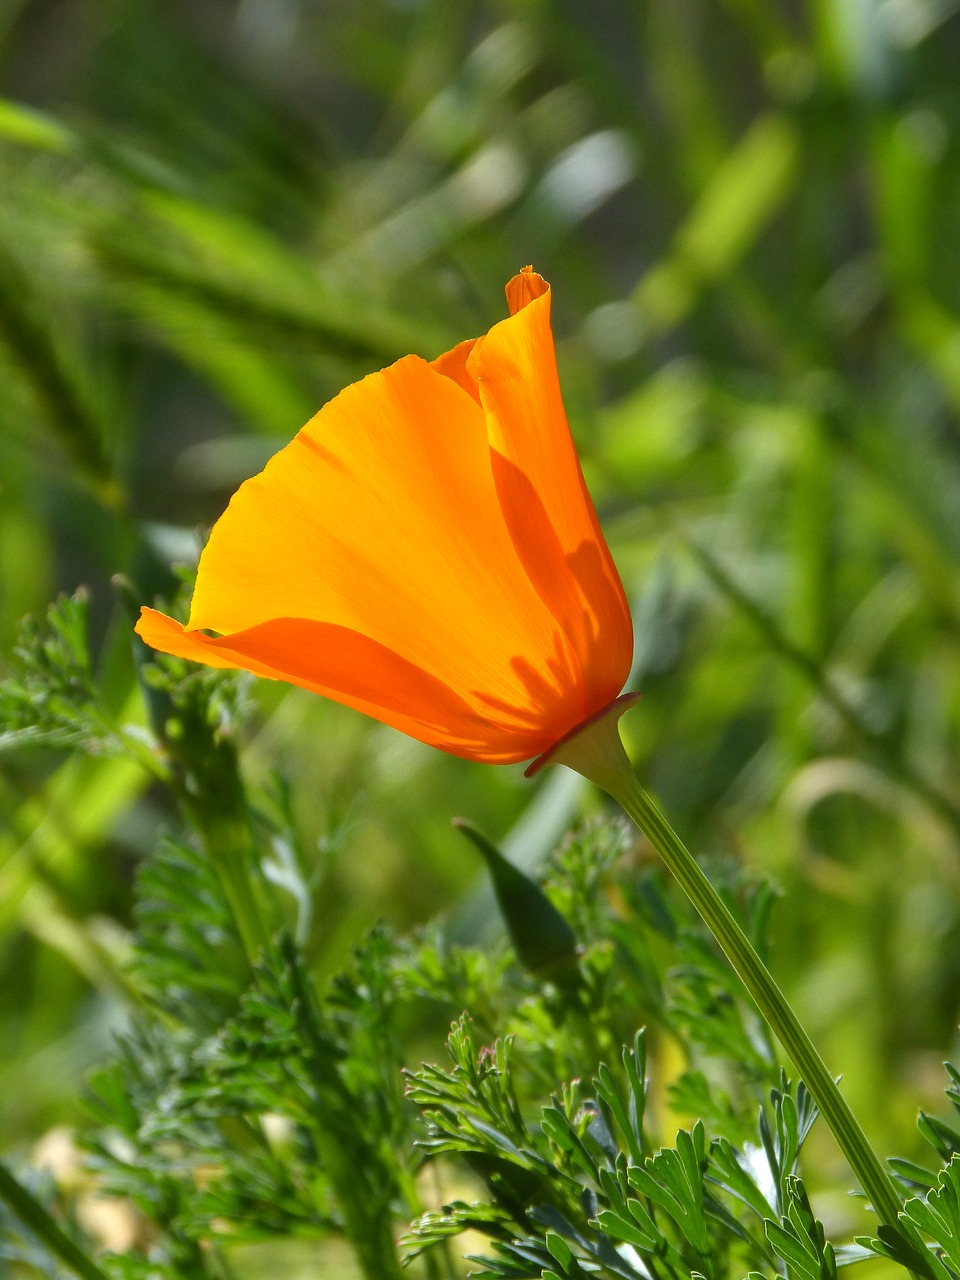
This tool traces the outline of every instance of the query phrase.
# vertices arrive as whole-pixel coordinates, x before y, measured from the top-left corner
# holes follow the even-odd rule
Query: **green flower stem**
[[[260,956],[272,939],[270,904],[255,876],[256,854],[246,798],[234,747],[229,741],[209,742],[204,735],[198,734],[199,742],[196,757],[176,762],[175,785],[190,825],[200,833],[207,854],[219,879],[235,922],[249,967],[253,971]]]
[[[251,875],[252,852],[250,832],[243,820],[237,818],[217,817],[205,823],[206,848],[229,903],[248,960],[252,970],[270,941],[270,928],[264,917],[264,910]]]
[[[83,1280],[110,1280],[107,1275],[61,1228],[40,1201],[10,1173],[4,1164],[0,1162],[0,1200],[4,1201],[12,1212],[49,1250],[59,1260]]]
[[[270,935],[244,859],[239,855],[244,851],[242,845],[238,848],[223,848],[218,844],[208,843],[207,847],[226,896],[240,935],[246,957],[252,969],[269,942]]]
[[[220,882],[236,925],[249,968],[253,972],[260,956],[271,940],[272,932],[267,921],[266,908],[258,892],[251,870],[255,858],[248,818],[243,807],[241,786],[238,775],[229,777],[230,786],[216,785],[220,780],[215,777],[202,787],[180,786],[180,797],[191,824],[201,835],[205,850]]]
[[[695,907],[783,1046],[806,1085],[881,1221],[905,1238],[897,1217],[903,1204],[895,1186],[781,990],[703,871],[635,776],[620,739],[617,724],[620,715],[636,702],[636,695],[626,695],[560,743],[532,766],[528,773],[545,764],[563,763],[603,789],[616,800],[649,840]]]
[[[296,989],[295,1011],[300,1033],[309,1052],[317,1088],[318,1106],[317,1122],[311,1130],[343,1217],[344,1234],[353,1246],[364,1280],[402,1280],[404,1272],[397,1255],[389,1209],[392,1189],[379,1182],[376,1171],[383,1158],[345,1117],[359,1115],[358,1101],[343,1078],[332,1055],[313,987],[306,981],[295,946],[288,934],[278,940]]]

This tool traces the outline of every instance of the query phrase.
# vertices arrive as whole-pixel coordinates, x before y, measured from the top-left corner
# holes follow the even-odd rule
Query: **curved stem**
[[[0,1162],[0,1201],[6,1203],[15,1216],[44,1244],[51,1254],[83,1280],[109,1280],[109,1276],[71,1237],[66,1234],[42,1203],[8,1169],[4,1164]]]
[[[620,739],[616,721],[637,699],[629,694],[568,736],[535,765],[563,763],[611,794],[646,836],[697,910],[794,1064],[882,1222],[903,1236],[898,1217],[903,1202],[894,1184],[792,1008],[736,920],[675,831],[636,778]]]

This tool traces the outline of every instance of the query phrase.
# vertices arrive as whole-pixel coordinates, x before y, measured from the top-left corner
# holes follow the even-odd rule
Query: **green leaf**
[[[599,1183],[599,1171],[597,1162],[587,1149],[569,1114],[569,1108],[560,1104],[555,1096],[550,1105],[542,1110],[540,1123],[542,1131],[556,1149],[561,1163],[567,1161],[595,1185]]]
[[[638,1163],[642,1160],[644,1153],[642,1131],[643,1099],[640,1100],[639,1119],[636,1096],[631,1090],[629,1109],[624,1104],[622,1097],[611,1070],[605,1063],[601,1063],[593,1082],[594,1089],[601,1106],[605,1108],[606,1114],[613,1122],[620,1137],[627,1145],[632,1162]]]
[[[776,1209],[776,1205],[770,1204],[754,1177],[744,1168],[736,1148],[726,1137],[720,1137],[711,1144],[711,1155],[712,1169],[721,1185],[731,1192],[734,1196],[753,1210],[761,1220],[768,1218]]]
[[[930,1238],[938,1247],[941,1256],[953,1269],[955,1273],[960,1274],[960,1156],[955,1155],[937,1177],[936,1187],[923,1198],[913,1197],[905,1203],[902,1216]]]
[[[493,844],[465,819],[458,819],[453,823],[470,841],[483,858],[491,878],[497,900],[519,960],[530,971],[568,987],[579,986],[577,959],[577,939],[569,923],[535,882],[507,860]]]
[[[813,1214],[803,1185],[799,1178],[792,1176],[785,1180],[786,1206],[779,1224],[769,1220],[764,1223],[768,1241],[786,1265],[788,1276],[793,1280],[836,1280],[836,1263],[832,1246],[825,1238],[823,1227]]]
[[[934,1148],[944,1162],[950,1161],[955,1155],[960,1154],[960,1131],[952,1125],[921,1110],[918,1117],[917,1126],[920,1132]]]
[[[704,1127],[699,1121],[692,1131],[678,1130],[675,1149],[665,1148],[646,1158],[641,1166],[630,1167],[627,1176],[632,1188],[665,1211],[678,1227],[683,1237],[698,1254],[705,1257],[709,1254],[710,1246],[705,1210],[705,1192],[704,1179],[707,1163]]]

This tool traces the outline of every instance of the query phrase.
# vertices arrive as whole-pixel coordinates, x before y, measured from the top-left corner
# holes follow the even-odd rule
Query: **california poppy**
[[[617,697],[631,667],[632,629],[627,603],[582,477],[562,406],[549,319],[550,287],[529,267],[506,285],[510,316],[482,338],[463,343],[430,364],[412,355],[344,390],[234,496],[202,554],[187,628],[152,609],[143,609],[136,631],[154,648],[220,667],[238,668],[294,683],[356,708],[434,746],[469,759],[505,763],[540,757],[534,764],[563,763],[609,791],[647,836],[709,927],[795,1064],[880,1216],[922,1270],[925,1264],[898,1219],[902,1200],[798,1020],[728,907],[635,776],[619,737],[616,721],[636,696]]]
[[[152,647],[213,666],[239,668],[298,685],[337,700],[443,750],[474,760],[508,764],[540,755],[616,698],[632,664],[632,630],[628,606],[581,473],[562,404],[550,324],[550,286],[528,267],[505,287],[511,315],[479,339],[466,341],[431,363],[411,355],[343,390],[234,495],[201,556],[188,626],[144,607],[136,631]]]

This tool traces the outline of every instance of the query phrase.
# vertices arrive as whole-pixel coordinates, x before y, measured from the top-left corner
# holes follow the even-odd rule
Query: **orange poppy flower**
[[[509,764],[539,755],[614,699],[629,674],[633,631],[627,603],[585,486],[562,406],[550,322],[550,286],[527,267],[506,286],[511,317],[495,325],[485,337],[463,343],[431,363],[411,355],[343,390],[234,495],[201,556],[188,625],[144,607],[136,631],[153,648],[218,667],[238,668],[298,685],[357,709],[435,747],[472,760]]]

